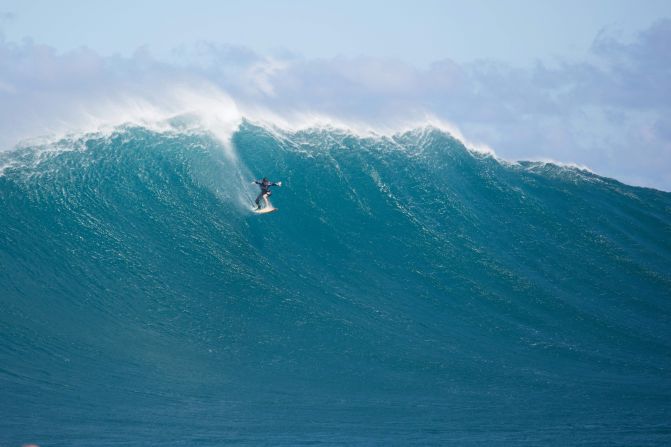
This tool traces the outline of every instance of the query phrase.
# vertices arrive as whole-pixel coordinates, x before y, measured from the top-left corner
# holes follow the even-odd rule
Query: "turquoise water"
[[[362,138],[340,130],[272,131],[244,122],[232,138],[237,160],[208,132],[176,130],[161,133],[138,127],[119,128],[111,134],[89,134],[0,154],[0,374],[0,447],[32,442],[45,446],[216,446],[228,443],[286,445],[314,444],[405,445],[669,445],[671,437],[671,193],[633,187],[577,169],[537,163],[510,164],[470,152],[449,135],[435,129],[420,129],[392,137]],[[279,212],[259,217],[248,210],[257,192],[248,181],[265,175],[284,184],[272,195]]]

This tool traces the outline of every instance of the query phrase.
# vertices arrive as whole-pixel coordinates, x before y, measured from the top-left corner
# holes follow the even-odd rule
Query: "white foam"
[[[240,109],[246,119],[253,123],[270,130],[274,128],[291,132],[313,129],[340,130],[359,137],[378,137],[383,136],[390,137],[418,129],[433,128],[449,134],[463,143],[469,150],[481,154],[495,156],[495,151],[485,143],[472,141],[465,137],[456,125],[433,115],[426,114],[415,120],[402,119],[388,120],[384,122],[374,123],[358,120],[346,120],[319,112],[299,111],[279,114],[266,108],[251,106],[239,105]]]
[[[159,93],[133,94],[128,93],[111,96],[97,96],[86,103],[78,102],[70,107],[67,113],[46,122],[39,122],[31,129],[32,135],[20,137],[9,145],[13,147],[37,144],[44,145],[77,135],[89,134],[108,135],[121,126],[139,126],[160,132],[176,130],[171,121],[177,117],[192,116],[196,118],[191,125],[206,129],[227,146],[231,137],[243,119],[234,101],[222,91],[211,85],[201,84],[197,89],[181,84],[172,84]],[[234,155],[232,150],[228,155]]]
[[[592,174],[596,173],[592,169],[587,166],[583,164],[562,162],[551,158],[543,157],[532,157],[524,161],[532,162],[536,166],[540,165],[542,166],[550,164],[550,165],[554,165],[559,167],[577,170],[584,171]]]
[[[474,155],[492,157],[502,164],[515,165],[517,161],[500,158],[492,147],[482,142],[469,140],[455,124],[429,114],[424,114],[414,120],[389,120],[382,122],[372,123],[361,120],[348,120],[314,111],[297,111],[280,113],[257,105],[237,102],[219,87],[207,82],[199,82],[197,86],[186,82],[174,83],[140,93],[90,98],[90,102],[78,104],[69,114],[42,127],[43,133],[14,144],[47,146],[65,138],[73,140],[75,135],[92,134],[104,137],[111,134],[121,126],[141,126],[157,132],[164,132],[192,130],[207,131],[220,141],[228,159],[238,167],[237,172],[241,182],[253,177],[246,167],[241,166],[231,141],[232,137],[244,119],[262,127],[279,139],[286,139],[286,134],[311,129],[339,130],[359,137],[389,138],[406,132],[427,129],[436,129],[446,133],[458,140]],[[546,163],[593,172],[588,166],[572,163],[565,163],[547,158],[533,158],[529,161]],[[60,150],[52,146],[50,150]],[[179,125],[174,124],[179,118]]]

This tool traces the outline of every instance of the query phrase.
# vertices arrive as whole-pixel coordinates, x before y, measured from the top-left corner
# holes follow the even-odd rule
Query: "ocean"
[[[163,129],[128,124],[108,131],[74,134],[52,141],[27,143],[0,156],[0,447],[35,443],[41,446],[398,445],[521,446],[661,446],[671,444],[671,193],[630,186],[576,167],[536,162],[510,162],[470,149],[445,131],[428,126],[392,135],[364,135],[329,126],[290,131],[245,120],[226,142],[204,128],[176,125]],[[250,182],[264,176],[284,184],[273,189],[272,202],[279,212],[257,216],[249,210],[259,189]]]

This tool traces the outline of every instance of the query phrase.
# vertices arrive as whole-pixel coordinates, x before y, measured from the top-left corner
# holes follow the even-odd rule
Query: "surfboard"
[[[268,207],[260,209],[253,209],[252,211],[257,214],[265,214],[272,213],[278,211],[278,208]]]

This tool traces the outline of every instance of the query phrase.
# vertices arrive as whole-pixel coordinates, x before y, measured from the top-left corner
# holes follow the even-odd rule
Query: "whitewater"
[[[218,446],[230,443],[257,445],[619,445],[660,446],[671,442],[671,193],[630,186],[580,168],[540,162],[505,162],[439,127],[425,126],[388,134],[363,133],[336,126],[277,127],[247,120],[225,129],[186,117],[150,124],[117,124],[104,131],[74,133],[49,141],[32,141],[0,156],[0,447],[32,443],[44,446]],[[284,182],[271,199],[280,212],[260,217],[249,211],[257,191],[249,182],[263,176]]]

